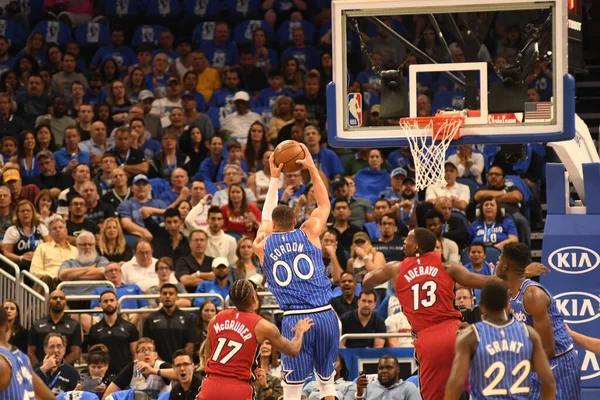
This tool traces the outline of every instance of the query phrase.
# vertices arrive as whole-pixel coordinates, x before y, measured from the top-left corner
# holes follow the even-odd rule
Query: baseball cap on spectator
[[[415,182],[414,178],[410,177],[407,176],[403,181],[402,185],[409,183],[416,184],[416,180]]]
[[[193,92],[189,91],[185,91],[181,93],[180,98],[182,99],[186,97],[188,98],[195,99]]]
[[[332,188],[335,189],[336,189],[345,185],[348,185],[348,182],[343,178],[337,178],[332,181]]]
[[[37,153],[37,158],[39,159],[42,157],[52,158],[54,157],[52,152],[48,150],[43,150]]]
[[[249,102],[250,100],[249,94],[244,91],[239,91],[237,92],[236,92],[233,98],[233,102],[238,101],[242,101]]]
[[[212,268],[215,269],[222,265],[226,267],[230,266],[229,265],[227,258],[223,257],[216,257],[212,262]]]
[[[135,184],[141,181],[145,181],[145,182],[149,183],[149,181],[146,175],[141,174],[137,174],[133,179],[132,183]]]
[[[405,177],[407,176],[407,172],[404,168],[400,167],[398,167],[393,170],[392,171],[390,175],[392,178],[401,175]]]
[[[141,91],[138,97],[139,100],[142,101],[150,98],[155,99],[155,97],[153,93],[149,90],[146,89]]]
[[[167,84],[167,85],[176,84],[180,84],[179,80],[177,78],[173,77],[172,77],[168,79]]]
[[[378,104],[371,106],[370,113],[372,114],[376,113],[379,114],[381,106]]]
[[[355,243],[358,241],[362,241],[366,242],[370,241],[370,239],[367,233],[362,231],[354,234],[352,242]]]
[[[444,169],[447,166],[451,166],[454,170],[458,170],[456,165],[454,163],[450,161],[446,161],[444,164]]]
[[[21,179],[19,171],[16,169],[9,169],[3,173],[3,180],[5,183],[16,180],[20,180]]]

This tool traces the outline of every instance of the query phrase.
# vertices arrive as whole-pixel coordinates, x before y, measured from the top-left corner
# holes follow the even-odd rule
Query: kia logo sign
[[[556,271],[567,274],[582,274],[590,272],[600,265],[600,257],[597,252],[588,248],[579,246],[568,246],[556,250],[549,255],[548,260],[548,265]]]
[[[566,323],[573,324],[580,324],[590,322],[600,317],[598,313],[598,307],[600,303],[600,297],[584,292],[573,292],[560,293],[554,297],[558,309],[563,316]]]
[[[584,349],[584,355],[581,366],[581,380],[588,380],[593,379],[600,376],[600,365],[597,356],[593,353]]]

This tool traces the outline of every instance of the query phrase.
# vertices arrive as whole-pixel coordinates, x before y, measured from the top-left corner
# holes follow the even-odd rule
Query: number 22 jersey
[[[443,266],[440,253],[430,252],[418,257],[409,257],[400,263],[398,271],[398,278],[396,286],[396,293],[404,313],[411,325],[412,330],[417,336],[420,331],[449,320],[462,320],[462,314],[454,308],[454,282]]]

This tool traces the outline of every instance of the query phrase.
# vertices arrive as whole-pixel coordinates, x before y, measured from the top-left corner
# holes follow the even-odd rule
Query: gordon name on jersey
[[[293,242],[293,243],[288,242],[277,247],[273,248],[269,254],[269,257],[274,261],[278,261],[280,257],[281,257],[287,253],[291,252],[302,253],[304,250],[304,244],[302,243]]]

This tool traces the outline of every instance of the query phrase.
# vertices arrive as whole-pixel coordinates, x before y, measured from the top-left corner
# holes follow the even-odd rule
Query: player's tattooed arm
[[[523,294],[523,306],[526,312],[532,316],[534,328],[540,336],[544,351],[549,359],[555,356],[555,350],[554,331],[551,319],[548,312],[548,307],[550,302],[550,298],[544,290],[534,286],[527,288]]]
[[[533,345],[532,360],[532,368],[537,374],[541,382],[541,400],[548,400],[555,399],[556,391],[556,384],[555,379],[549,364],[548,358],[544,350],[540,336],[533,327],[526,326],[531,341]]]
[[[462,331],[457,338],[455,348],[455,355],[450,376],[446,388],[444,400],[457,400],[461,397],[464,385],[465,382],[469,373],[470,362],[477,345],[477,339],[474,330],[475,328],[471,326]]]
[[[279,351],[289,356],[296,357],[301,350],[304,333],[310,329],[314,324],[310,318],[304,318],[306,319],[299,320],[296,326],[292,330],[295,334],[291,341],[282,336],[276,326],[266,321],[259,321],[259,325],[257,325],[257,339],[261,342],[268,339],[272,346]]]
[[[380,267],[379,267],[374,270],[367,273],[363,279],[363,289],[368,290],[372,289],[377,286],[391,280],[394,285],[395,285],[397,279],[399,264],[398,262],[389,262]]]

